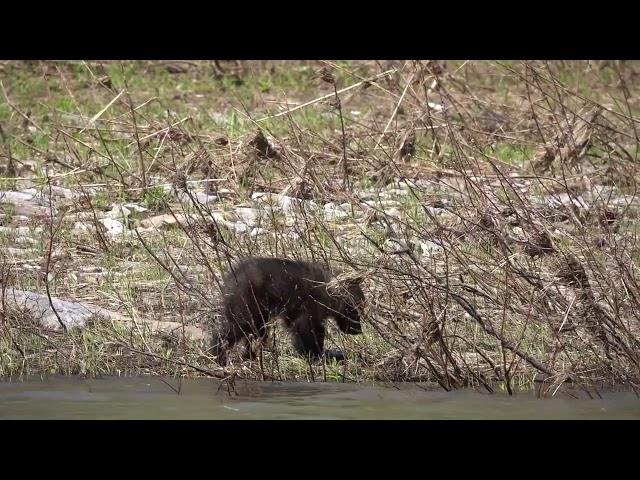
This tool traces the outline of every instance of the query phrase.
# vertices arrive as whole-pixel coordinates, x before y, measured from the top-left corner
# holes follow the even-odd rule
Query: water
[[[0,381],[0,419],[640,419],[640,400],[631,392],[600,392],[602,398],[590,399],[584,392],[574,391],[559,392],[554,398],[539,399],[531,392],[523,392],[512,396],[468,390],[449,392],[422,389],[417,385],[401,385],[399,390],[390,386],[371,386],[355,384],[255,382],[235,381],[236,395],[230,396],[227,387],[216,380],[203,379],[178,380],[153,377],[108,377],[101,379],[84,379],[77,377],[53,377],[46,380]],[[179,394],[170,387],[181,390]]]

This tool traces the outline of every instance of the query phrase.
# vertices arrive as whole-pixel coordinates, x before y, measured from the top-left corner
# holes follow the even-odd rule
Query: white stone
[[[237,234],[244,234],[250,231],[251,227],[246,224],[247,223],[235,222],[227,222],[226,225]]]
[[[254,238],[260,235],[263,235],[269,233],[269,231],[263,228],[253,228],[250,233],[250,236]]]
[[[120,221],[110,218],[104,218],[99,220],[106,228],[108,233],[112,236],[117,236],[123,234],[125,229],[124,225]]]
[[[234,211],[239,220],[245,223],[250,226],[254,226],[257,224],[260,217],[260,212],[258,209],[249,207],[236,207]]]
[[[420,244],[421,249],[424,256],[430,256],[430,255],[442,253],[444,250],[441,245],[431,241],[421,241]]]
[[[127,218],[131,214],[131,210],[126,207],[122,205],[116,204],[112,208],[109,212],[106,213],[106,217],[112,219]]]
[[[205,192],[196,192],[195,196],[199,202],[203,204],[214,203],[218,202],[220,200],[218,196],[217,195],[209,194]]]
[[[336,205],[331,202],[324,205],[325,215],[330,218],[336,218],[334,219],[343,218],[349,216],[349,213],[343,210],[342,205]]]
[[[148,209],[139,205],[131,203],[129,203],[122,205],[126,208],[137,212],[144,212],[148,210]]]
[[[30,193],[22,192],[8,191],[0,192],[0,202],[3,203],[28,202],[32,202],[34,199],[34,194]]]

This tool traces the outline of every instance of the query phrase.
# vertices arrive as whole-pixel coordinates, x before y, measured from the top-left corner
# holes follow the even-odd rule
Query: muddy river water
[[[418,385],[373,385],[330,383],[292,383],[236,381],[234,393],[227,385],[211,379],[193,379],[185,380],[151,377],[109,377],[98,379],[85,379],[77,377],[51,377],[47,379],[0,380],[0,419],[640,419],[640,400],[633,392],[591,391],[593,398],[579,390],[560,390],[554,397],[541,399],[532,392],[519,392],[512,396],[502,393],[489,394],[483,391],[463,390],[448,392]]]

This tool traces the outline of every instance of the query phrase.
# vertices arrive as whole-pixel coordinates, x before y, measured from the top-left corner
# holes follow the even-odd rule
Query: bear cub
[[[252,337],[266,340],[267,323],[271,318],[280,317],[291,335],[294,348],[301,355],[315,360],[324,354],[325,325],[327,318],[333,318],[342,332],[349,334],[361,334],[360,316],[364,302],[364,295],[360,285],[362,278],[337,279],[331,271],[316,263],[277,258],[251,257],[238,262],[225,277],[223,288],[223,318],[222,325],[214,329],[213,348],[220,364],[226,363],[226,350],[238,342]]]

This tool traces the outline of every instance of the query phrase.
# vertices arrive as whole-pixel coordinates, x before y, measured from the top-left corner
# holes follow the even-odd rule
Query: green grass
[[[142,200],[145,207],[158,212],[162,212],[166,210],[167,206],[170,201],[171,197],[164,189],[162,186],[158,186],[149,188],[146,192],[144,192]]]
[[[484,153],[495,157],[504,162],[518,167],[522,167],[532,159],[534,155],[535,148],[530,145],[504,144],[497,144],[497,145],[486,148]]]

